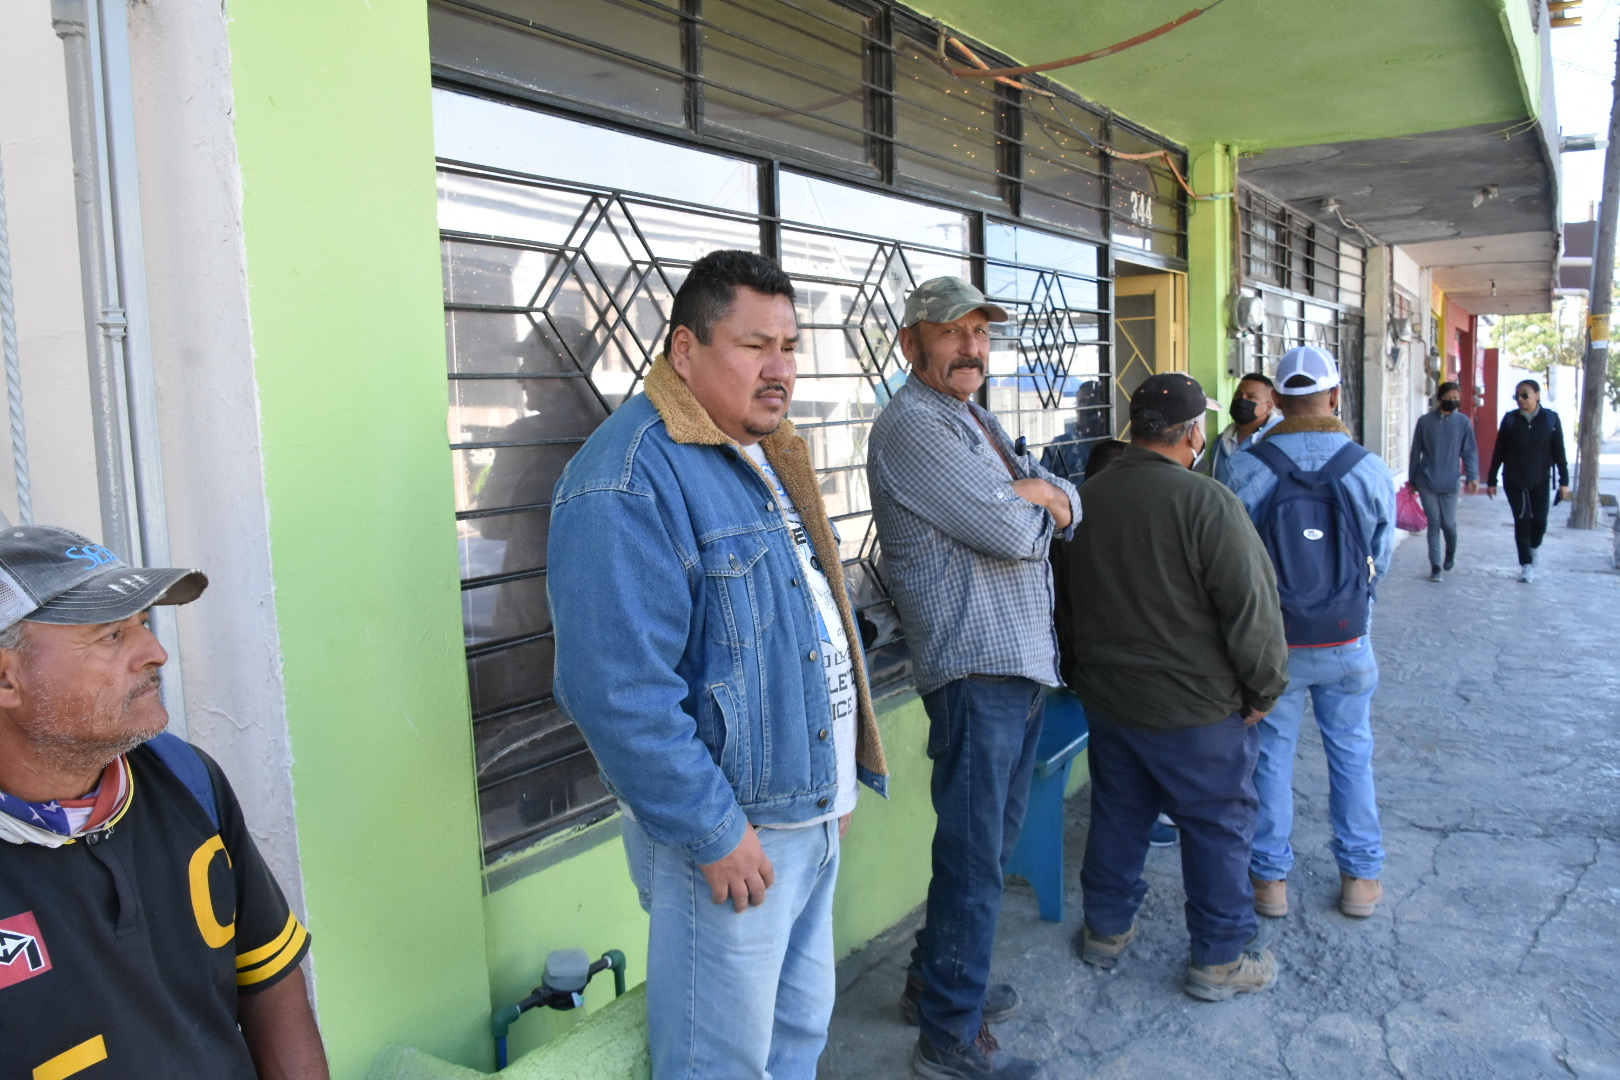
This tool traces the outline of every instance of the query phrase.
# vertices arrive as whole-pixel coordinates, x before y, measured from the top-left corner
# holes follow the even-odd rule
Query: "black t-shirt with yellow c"
[[[292,972],[309,947],[309,936],[289,906],[248,833],[239,805],[218,765],[205,756],[221,820],[217,830],[196,797],[149,748],[141,746],[128,755],[133,787],[129,803],[110,827],[55,848],[0,842],[0,1076],[87,1080],[254,1079],[256,1074],[236,1020],[238,995],[262,991]]]

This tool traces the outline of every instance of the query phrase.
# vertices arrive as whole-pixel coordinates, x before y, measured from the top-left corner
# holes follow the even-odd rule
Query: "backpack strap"
[[[1291,474],[1298,466],[1281,448],[1267,441],[1258,441],[1245,448],[1244,452],[1252,454],[1262,461],[1280,478]]]
[[[1318,477],[1324,481],[1341,482],[1349,472],[1364,458],[1370,455],[1370,450],[1353,442],[1348,442],[1318,470]]]
[[[163,732],[151,739],[145,744],[182,783],[204,809],[216,830],[221,825],[217,798],[209,771],[198,751],[188,742],[169,732]]]

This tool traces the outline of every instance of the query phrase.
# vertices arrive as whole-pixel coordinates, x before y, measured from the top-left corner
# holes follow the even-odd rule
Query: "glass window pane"
[[[483,784],[479,790],[485,857],[491,861],[507,853],[518,851],[538,838],[562,828],[577,827],[609,816],[617,806],[602,784],[595,760],[581,742],[579,746],[560,757],[550,757],[547,764],[506,779]]]
[[[1032,94],[1028,96],[1023,119],[1023,187],[1020,210],[1023,216],[1086,231],[1100,237],[1106,235],[1106,192],[1100,151],[1094,147],[1102,142],[1101,119],[1077,106]]]
[[[548,93],[558,94],[676,126],[685,122],[684,78],[681,74],[681,20],[675,7],[652,0],[607,0],[586,4],[571,0],[482,0],[480,6],[497,8],[512,17],[510,21],[441,3],[429,5],[429,27],[433,60],[437,64]],[[596,48],[560,37],[558,32],[602,45]]]
[[[1114,224],[1113,239],[1124,246],[1179,258],[1184,256],[1182,207],[1184,203],[1184,193],[1169,166],[1163,158],[1141,159],[1115,158],[1111,161]],[[1184,176],[1187,168],[1180,154],[1120,125],[1112,128],[1112,141],[1116,150],[1128,154],[1172,153]]]
[[[784,220],[963,253],[969,250],[969,217],[962,212],[824,180],[783,169],[780,182],[779,209]]]
[[[900,38],[895,49],[896,76],[895,81],[896,166],[899,176],[950,192],[954,197],[993,201],[1002,200],[996,130],[997,96],[988,83],[955,78],[933,54],[933,45]]]
[[[616,190],[658,194],[665,198],[751,214],[758,211],[757,168],[748,162],[440,88],[433,89],[436,155],[442,159],[469,162],[533,176],[560,178]]]
[[[817,153],[864,166],[870,159],[866,134],[865,41],[869,20],[827,0],[798,0],[797,5],[744,3],[733,0],[708,0],[704,7],[703,70],[705,81],[704,126]]]
[[[548,635],[542,639],[469,656],[468,671],[474,720],[528,702],[550,698],[552,687],[554,644]]]

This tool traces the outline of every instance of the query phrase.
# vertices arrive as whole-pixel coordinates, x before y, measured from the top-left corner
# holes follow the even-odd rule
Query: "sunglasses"
[[[1525,400],[1530,399],[1533,395],[1528,392],[1519,392],[1514,396],[1518,399]]]

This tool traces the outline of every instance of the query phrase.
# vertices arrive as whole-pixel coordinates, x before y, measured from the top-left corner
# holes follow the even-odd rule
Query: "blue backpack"
[[[1292,647],[1340,644],[1365,635],[1370,628],[1370,603],[1374,595],[1376,573],[1372,550],[1343,486],[1343,478],[1370,452],[1355,443],[1347,443],[1317,471],[1304,471],[1278,447],[1270,442],[1258,442],[1247,448],[1276,474],[1277,485],[1257,517],[1256,526],[1276,569],[1287,642]]]

